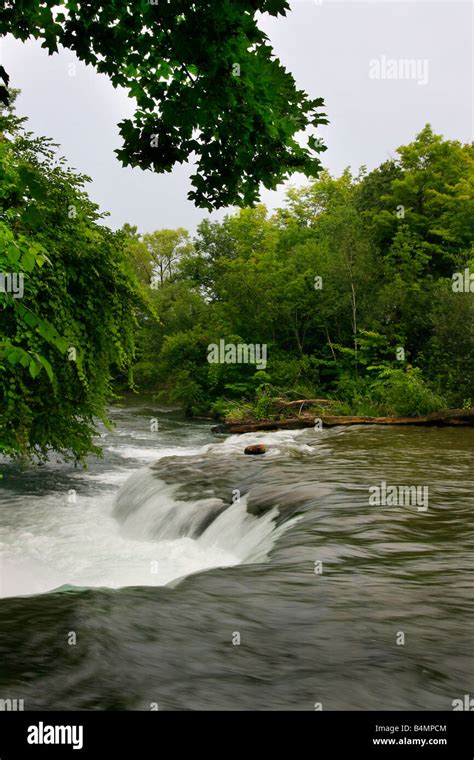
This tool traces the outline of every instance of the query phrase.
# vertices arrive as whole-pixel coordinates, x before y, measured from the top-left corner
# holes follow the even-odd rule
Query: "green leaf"
[[[36,254],[34,250],[31,249],[22,255],[21,260],[21,266],[22,270],[28,273],[32,272],[34,270],[36,263]]]
[[[36,361],[35,359],[31,359],[30,362],[29,367],[29,371],[32,378],[36,378],[37,377],[41,370],[41,364]]]

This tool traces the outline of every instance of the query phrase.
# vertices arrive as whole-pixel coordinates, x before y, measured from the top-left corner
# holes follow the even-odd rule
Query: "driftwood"
[[[278,399],[274,402],[278,408],[287,408],[311,406],[330,406],[331,404],[340,403],[336,400],[324,399],[303,399],[299,400],[289,401],[282,399]]]
[[[219,433],[236,434],[263,431],[271,431],[283,429],[297,429],[314,427],[320,420],[323,427],[358,425],[401,425],[442,426],[467,425],[474,426],[474,407],[469,410],[451,410],[415,417],[370,417],[322,415],[318,417],[305,413],[297,417],[287,418],[282,420],[253,422],[235,422],[218,425],[212,428],[212,432]]]

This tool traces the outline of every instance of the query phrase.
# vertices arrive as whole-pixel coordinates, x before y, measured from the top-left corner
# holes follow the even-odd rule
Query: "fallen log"
[[[237,434],[262,431],[271,431],[285,429],[297,429],[314,427],[320,421],[323,428],[328,427],[356,425],[397,425],[444,426],[467,425],[474,426],[474,407],[468,410],[452,410],[432,413],[424,416],[412,417],[377,417],[355,416],[340,416],[322,415],[318,417],[306,414],[281,420],[252,422],[240,422],[224,423],[213,427],[212,432],[218,433]]]

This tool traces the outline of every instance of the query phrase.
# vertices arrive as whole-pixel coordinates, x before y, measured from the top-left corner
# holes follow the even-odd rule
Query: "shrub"
[[[332,411],[336,414],[345,414],[363,416],[379,416],[383,415],[404,416],[418,416],[427,414],[447,407],[446,400],[435,392],[424,380],[420,368],[407,367],[406,369],[382,368],[375,380],[368,376],[364,376],[355,378],[348,375],[342,375],[338,383],[337,392],[343,403],[333,406]]]
[[[386,414],[394,414],[402,416],[418,416],[441,410],[447,407],[446,400],[434,392],[424,380],[420,369],[409,367],[405,369],[386,369],[381,372],[372,387],[374,399],[382,405]]]

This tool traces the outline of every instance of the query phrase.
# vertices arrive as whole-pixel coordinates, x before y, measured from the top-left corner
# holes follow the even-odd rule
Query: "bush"
[[[337,395],[342,402],[331,407],[331,412],[337,415],[378,416],[382,413],[373,396],[373,379],[367,376],[355,377],[344,374],[340,377],[337,387]]]
[[[209,407],[207,399],[199,383],[194,380],[191,371],[184,369],[176,373],[173,387],[169,394],[170,401],[180,404],[188,415],[193,416],[197,416],[206,415]]]
[[[364,376],[356,378],[345,375],[341,376],[336,390],[343,403],[333,406],[332,411],[336,414],[341,414],[363,416],[418,416],[441,410],[447,407],[446,399],[435,393],[432,389],[424,380],[420,369],[408,367],[405,369],[398,369],[386,368],[382,369],[375,380],[368,376]]]
[[[264,392],[258,394],[254,406],[254,415],[257,420],[268,420],[273,418],[275,414],[274,400]]]
[[[420,369],[409,367],[405,370],[399,369],[387,369],[382,371],[372,387],[374,399],[382,405],[386,414],[392,414],[402,416],[417,416],[432,413],[446,408],[447,404],[444,398],[434,392],[424,380]]]

